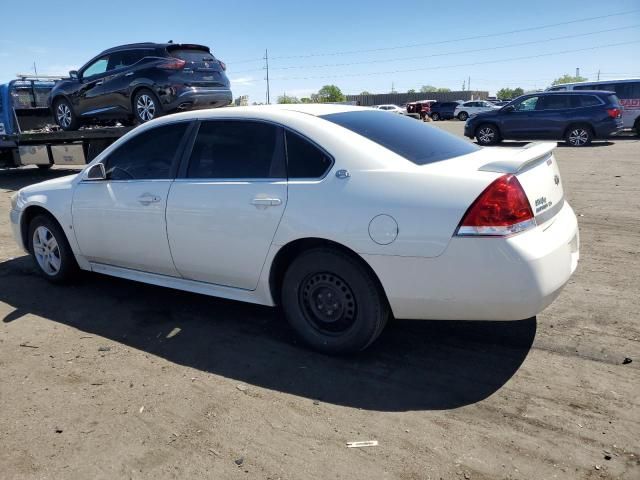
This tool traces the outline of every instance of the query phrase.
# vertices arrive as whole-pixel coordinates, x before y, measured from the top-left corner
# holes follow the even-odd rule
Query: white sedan
[[[272,306],[280,304],[291,325],[308,346],[333,353],[363,350],[379,336],[389,318],[422,319],[512,320],[534,317],[555,299],[576,268],[578,259],[578,227],[575,215],[565,199],[552,144],[535,144],[519,149],[483,149],[419,121],[366,108],[338,105],[288,105],[193,111],[163,117],[136,128],[111,145],[79,174],[25,187],[12,197],[11,221],[16,240],[33,257],[41,275],[53,282],[64,282],[80,269],[187,291]]]
[[[454,117],[455,117],[462,121],[466,121],[470,116],[473,116],[481,112],[496,110],[502,108],[490,102],[481,100],[476,101],[471,101],[465,102],[457,106],[454,111]]]
[[[383,105],[378,105],[372,108],[374,108],[399,114],[406,115],[407,113],[406,109],[398,106],[394,104],[387,104]]]

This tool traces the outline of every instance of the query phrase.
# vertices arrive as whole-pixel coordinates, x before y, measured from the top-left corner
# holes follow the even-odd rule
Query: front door
[[[539,96],[532,96],[523,99],[519,102],[514,104],[514,110],[505,113],[503,125],[503,133],[506,138],[535,138],[535,133],[538,128],[536,121],[536,115],[535,111]]]
[[[256,288],[267,255],[287,202],[287,182],[282,128],[257,121],[218,120],[201,122],[187,166],[171,188],[167,205],[167,229],[172,256],[179,274],[188,279],[249,290]]]
[[[82,255],[92,262],[172,276],[178,275],[172,261],[166,233],[165,209],[171,185],[177,169],[178,158],[188,126],[188,122],[179,122],[143,131],[125,142],[103,160],[107,174],[107,180],[79,182],[74,193],[72,208],[74,230]]]
[[[79,77],[80,87],[74,94],[72,98],[74,109],[79,116],[85,116],[90,117],[102,112],[105,108],[102,102],[104,76],[106,76],[109,59],[108,55],[98,58],[80,72]]]

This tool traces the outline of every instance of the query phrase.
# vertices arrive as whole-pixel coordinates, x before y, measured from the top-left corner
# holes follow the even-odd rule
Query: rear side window
[[[178,49],[173,49],[169,50],[169,54],[174,57],[184,60],[188,62],[194,62],[215,61],[213,55],[208,51],[203,49],[189,48],[180,48]]]
[[[105,167],[108,179],[116,180],[168,179],[172,178],[175,164],[177,160],[176,155],[179,146],[188,126],[188,122],[181,122],[151,129],[135,136],[119,147],[106,158]]]
[[[228,178],[241,179],[286,178],[282,129],[273,125],[259,122],[245,121],[206,121],[201,124],[191,154],[186,177],[193,178],[224,179]]]
[[[599,98],[594,95],[581,95],[579,96],[580,100],[580,106],[584,107],[588,107],[602,105],[602,103],[599,99]]]
[[[402,115],[388,115],[373,111],[356,111],[331,114],[320,117],[354,132],[384,147],[418,165],[423,165],[460,156],[477,151],[478,147],[439,129]]]
[[[319,178],[324,176],[332,164],[332,159],[320,149],[307,140],[296,134],[286,130],[287,169],[289,178]]]

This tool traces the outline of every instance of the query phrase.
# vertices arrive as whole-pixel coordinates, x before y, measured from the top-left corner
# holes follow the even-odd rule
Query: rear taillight
[[[467,211],[456,232],[457,236],[504,236],[514,234],[535,226],[534,216],[526,195],[520,183],[514,175],[508,174],[497,179],[484,190]]]
[[[159,65],[158,64],[158,68],[173,70],[178,70],[182,69],[185,65],[186,61],[181,59],[175,58],[170,58],[172,59],[167,59],[167,61]]]
[[[611,109],[607,109],[607,111],[608,115],[612,118],[620,118],[622,114],[622,109],[620,108],[609,108]]]
[[[226,65],[223,61],[219,60],[218,61],[223,71],[226,71]]]

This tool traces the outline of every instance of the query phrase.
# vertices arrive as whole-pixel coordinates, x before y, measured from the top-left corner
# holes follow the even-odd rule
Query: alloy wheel
[[[35,229],[33,236],[33,248],[37,263],[40,267],[47,275],[54,276],[60,271],[62,264],[60,249],[57,240],[50,230],[44,226],[40,226]]]
[[[138,116],[142,121],[147,121],[151,120],[155,117],[156,111],[156,105],[154,100],[150,96],[146,94],[141,94],[138,98],[136,102],[136,108]]]
[[[299,295],[299,302],[307,322],[314,328],[324,334],[333,335],[340,335],[349,330],[355,323],[357,311],[357,305],[355,297],[349,285],[337,275],[327,272],[311,274],[302,282]]]
[[[56,114],[59,125],[64,128],[68,128],[72,121],[72,114],[71,110],[67,104],[63,102],[58,105],[56,110]]]
[[[586,129],[582,128],[576,128],[571,131],[568,138],[569,139],[569,143],[575,146],[583,146],[588,142],[589,138],[589,133]]]
[[[478,140],[483,144],[489,144],[493,142],[495,138],[496,134],[493,128],[489,127],[484,127],[479,130],[478,135]]]

